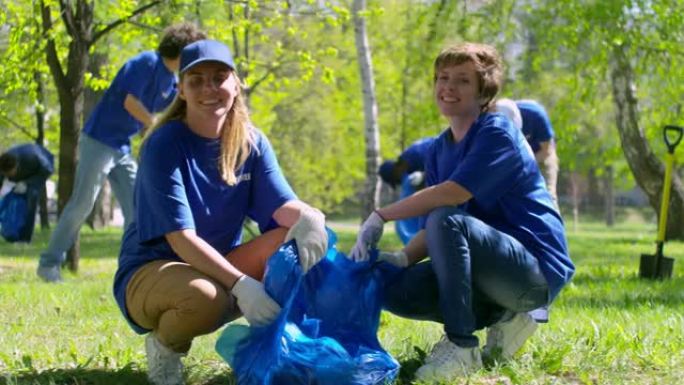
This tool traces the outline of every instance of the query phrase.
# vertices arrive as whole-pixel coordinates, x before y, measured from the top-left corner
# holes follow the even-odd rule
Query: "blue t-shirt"
[[[14,182],[25,182],[29,187],[36,188],[42,188],[45,182],[54,171],[54,157],[47,149],[37,144],[30,143],[17,145],[10,148],[5,152],[15,156],[17,160],[17,169],[15,175],[7,178]],[[4,181],[4,176],[0,175],[0,187]]]
[[[426,156],[426,179],[428,187],[447,181],[452,181],[462,186],[472,194],[472,198],[460,206],[468,214],[513,237],[523,244],[539,261],[541,269],[548,281],[551,301],[574,274],[574,266],[569,257],[562,219],[555,207],[536,162],[526,146],[524,137],[502,113],[483,113],[474,123],[460,142],[454,142],[450,129],[445,130],[437,139]]]
[[[254,129],[255,144],[245,163],[236,173],[238,183],[231,187],[222,180],[217,162],[220,154],[220,139],[206,139],[195,134],[181,121],[173,121],[161,127],[149,137],[143,146],[135,187],[135,219],[124,233],[114,285],[114,293],[118,304],[134,330],[143,334],[146,330],[133,323],[128,316],[125,304],[125,293],[128,282],[134,273],[143,265],[154,260],[182,260],[174,252],[166,240],[165,234],[184,229],[194,229],[199,237],[206,241],[224,256],[241,242],[243,221],[248,217],[257,222],[261,230],[265,231],[277,226],[272,218],[274,211],[289,201],[297,199],[283,175],[267,138]]]
[[[177,81],[176,75],[165,66],[161,57],[156,51],[146,51],[132,58],[121,68],[84,125],[83,132],[92,138],[124,153],[130,153],[130,138],[141,130],[142,124],[124,109],[124,100],[129,93],[139,100],[150,113],[156,113],[165,109],[175,97]]]
[[[420,139],[411,144],[399,157],[399,159],[404,161],[408,164],[408,168],[405,174],[409,174],[416,171],[420,171],[424,170],[425,160],[424,161],[425,155],[430,146],[434,141],[436,137],[429,137]]]
[[[535,153],[540,149],[540,143],[550,141],[554,139],[554,132],[548,115],[543,106],[537,102],[532,100],[522,100],[516,102],[521,114],[522,122],[522,130],[526,139]]]

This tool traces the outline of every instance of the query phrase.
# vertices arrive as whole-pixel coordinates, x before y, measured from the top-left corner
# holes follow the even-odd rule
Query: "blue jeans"
[[[426,224],[426,238],[430,260],[405,269],[398,278],[385,288],[385,309],[404,317],[443,323],[446,335],[454,343],[463,347],[474,347],[480,345],[474,331],[491,325],[501,320],[507,312],[527,312],[548,303],[548,285],[540,269],[537,259],[517,240],[454,207],[442,207],[430,212]]]
[[[124,228],[126,228],[133,218],[133,196],[135,176],[137,171],[137,164],[131,154],[125,154],[94,139],[85,134],[81,134],[79,142],[79,158],[72,195],[61,213],[57,224],[51,236],[47,250],[40,255],[40,266],[49,267],[59,265],[65,260],[66,252],[73,244],[81,226],[91,211],[106,177],[121,207],[124,218]]]

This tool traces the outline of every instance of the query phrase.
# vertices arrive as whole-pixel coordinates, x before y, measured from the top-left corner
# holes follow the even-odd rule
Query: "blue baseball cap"
[[[181,74],[198,64],[206,62],[217,62],[225,64],[233,70],[236,68],[233,57],[228,47],[221,42],[213,40],[199,40],[184,47],[181,52],[180,59],[179,73]]]

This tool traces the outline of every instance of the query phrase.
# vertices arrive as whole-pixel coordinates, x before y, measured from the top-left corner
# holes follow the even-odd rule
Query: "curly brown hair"
[[[174,59],[179,57],[182,50],[185,46],[196,41],[206,39],[207,35],[193,23],[185,22],[183,23],[175,24],[166,28],[157,50],[162,57],[169,59]]]

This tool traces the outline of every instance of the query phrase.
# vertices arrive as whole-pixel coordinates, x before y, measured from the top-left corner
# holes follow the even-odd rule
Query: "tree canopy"
[[[342,209],[344,202],[359,202],[366,176],[363,105],[354,36],[352,1],[294,0],[290,1],[172,0],[120,0],[108,2],[47,0],[26,2],[0,0],[0,50],[4,65],[0,70],[0,119],[5,133],[0,140],[0,147],[37,138],[36,111],[44,112],[46,145],[55,152],[65,151],[60,117],[66,112],[60,103],[58,74],[50,70],[50,60],[61,62],[64,76],[79,33],[88,33],[93,43],[87,46],[87,57],[104,56],[97,73],[83,70],[83,88],[104,89],[126,59],[142,50],[154,49],[162,28],[177,21],[195,21],[213,38],[229,43],[235,54],[255,125],[269,135],[287,177],[300,197],[330,212]],[[439,133],[445,126],[432,101],[432,61],[441,47],[450,42],[468,40],[493,44],[503,53],[508,71],[503,96],[539,100],[549,111],[558,139],[561,174],[599,172],[608,166],[615,168],[620,181],[631,176],[651,195],[657,195],[659,175],[656,167],[651,179],[640,176],[625,153],[637,145],[621,138],[611,67],[618,47],[631,67],[638,103],[635,127],[643,131],[643,141],[658,159],[666,152],[659,133],[664,124],[681,124],[684,31],[681,0],[483,0],[479,1],[369,0],[361,16],[366,21],[377,99],[381,158],[394,158],[415,139]],[[89,31],[78,31],[70,22],[92,9]],[[46,53],[54,43],[55,58]],[[684,229],[673,235],[684,237]]]

